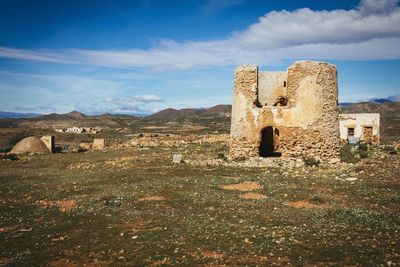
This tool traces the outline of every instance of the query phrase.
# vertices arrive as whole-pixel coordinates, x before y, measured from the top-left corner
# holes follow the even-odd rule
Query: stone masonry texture
[[[279,153],[282,157],[301,158],[314,157],[321,160],[337,158],[340,145],[338,103],[338,88],[336,67],[329,63],[310,61],[299,61],[290,66],[286,73],[278,72],[259,72],[256,65],[243,65],[235,68],[234,89],[232,112],[229,158],[234,160],[255,157],[259,157],[262,144],[262,133],[267,127],[273,129],[273,152]],[[276,105],[278,98],[284,101],[285,105]]]

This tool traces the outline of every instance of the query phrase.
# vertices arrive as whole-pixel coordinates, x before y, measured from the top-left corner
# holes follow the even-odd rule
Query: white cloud
[[[105,113],[120,114],[143,115],[149,114],[153,111],[145,106],[148,104],[154,102],[164,102],[164,100],[159,97],[155,95],[141,95],[128,98],[129,97],[120,97],[108,98],[101,101],[97,101],[89,105],[75,105],[77,110],[86,114],[100,114]]]
[[[58,63],[78,63],[73,60],[68,60],[65,58],[71,57],[71,54],[66,53],[64,56],[61,51],[54,51],[52,52],[43,50],[39,51],[36,51],[24,49],[16,49],[4,47],[0,47],[0,57],[6,58],[10,58],[24,60],[40,61]]]
[[[362,0],[358,8],[360,11],[362,15],[367,15],[379,13],[382,14],[386,14],[390,13],[397,8],[397,0]]]
[[[157,102],[164,102],[166,101],[158,96],[150,94],[151,95],[142,95],[133,97],[132,99],[138,102],[146,103]]]
[[[7,48],[0,48],[0,57],[19,59],[66,63],[84,64],[122,68],[143,68],[158,71],[183,69],[216,67],[246,63],[265,64],[285,59],[308,59],[306,58],[367,60],[384,59],[400,59],[400,9],[398,5],[398,0],[362,0],[357,8],[349,10],[314,11],[307,8],[290,11],[274,11],[266,14],[244,31],[232,33],[230,37],[216,41],[195,41],[177,42],[170,40],[161,40],[156,47],[149,49],[111,50],[86,50],[40,51],[23,50]]]

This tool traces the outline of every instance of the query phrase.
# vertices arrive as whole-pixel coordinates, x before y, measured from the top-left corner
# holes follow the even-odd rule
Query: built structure
[[[32,136],[24,139],[23,139],[16,144],[11,151],[11,153],[20,154],[28,153],[41,154],[46,154],[54,152],[53,151],[53,147],[52,149],[48,147],[46,143],[41,139],[37,137]],[[53,139],[53,145],[54,143],[54,137]]]
[[[339,127],[337,71],[334,65],[322,62],[306,61],[299,61],[290,66],[286,72],[265,72],[259,71],[256,65],[243,65],[235,69],[234,90],[232,110],[229,159],[240,159],[254,157],[282,156],[299,158],[314,157],[322,160],[327,159],[337,158],[340,146]]]
[[[380,113],[356,113],[352,114],[339,114],[340,132],[340,138],[344,141],[352,143],[356,143],[360,142],[368,144],[379,144],[380,140]]]

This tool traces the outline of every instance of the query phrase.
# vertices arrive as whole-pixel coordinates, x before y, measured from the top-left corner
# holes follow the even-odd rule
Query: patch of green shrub
[[[305,166],[318,166],[320,165],[320,161],[316,159],[313,157],[307,157],[309,158],[305,158],[304,161]]]
[[[320,204],[324,204],[328,202],[327,199],[326,199],[323,197],[319,195],[312,195],[310,198],[310,202],[313,203]]]
[[[367,158],[368,156],[368,152],[363,150],[358,150],[358,154],[361,159]]]
[[[369,146],[365,144],[359,144],[356,152],[357,152],[359,157],[362,159],[364,159],[368,157],[369,155]]]
[[[19,159],[18,156],[12,153],[0,153],[0,160],[12,160],[14,161]]]
[[[383,151],[387,152],[388,154],[393,155],[397,154],[397,151],[395,147],[391,146],[384,146],[383,149]]]
[[[346,144],[342,146],[340,150],[340,157],[342,162],[351,163],[356,163],[358,160],[355,155],[353,151],[352,152],[352,147],[350,144]]]
[[[368,157],[369,155],[369,150],[368,145],[364,144],[360,144],[356,146],[353,146],[349,144],[346,144],[341,147],[340,152],[340,157],[342,162],[353,163],[357,163],[360,159],[364,159]]]
[[[359,144],[358,146],[358,150],[359,152],[363,151],[367,152],[368,150],[368,145],[364,144]]]

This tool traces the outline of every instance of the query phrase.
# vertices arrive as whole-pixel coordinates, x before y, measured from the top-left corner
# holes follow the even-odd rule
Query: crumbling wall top
[[[244,64],[239,66],[238,65],[235,69],[235,72],[246,71],[253,71],[258,69],[258,66],[253,64]]]

